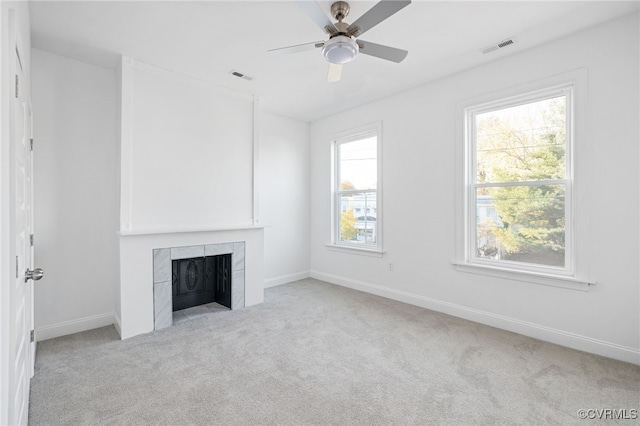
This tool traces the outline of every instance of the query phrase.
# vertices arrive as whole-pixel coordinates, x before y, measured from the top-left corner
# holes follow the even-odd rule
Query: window
[[[333,140],[333,163],[334,177],[333,181],[334,207],[333,234],[332,241],[334,245],[371,250],[379,250],[381,245],[380,238],[379,192],[378,185],[380,160],[379,155],[379,127],[370,127],[363,130]]]
[[[572,174],[572,86],[563,86],[465,108],[466,146],[466,221],[465,234],[467,263],[519,271],[537,272],[555,275],[572,275],[574,270],[573,249]]]

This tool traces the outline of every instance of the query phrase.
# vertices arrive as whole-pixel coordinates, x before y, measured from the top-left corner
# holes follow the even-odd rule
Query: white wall
[[[136,232],[147,230],[188,229],[212,229],[240,225],[253,225],[253,174],[254,106],[253,97],[210,84],[125,57],[122,68],[122,110],[121,231]]]
[[[261,112],[259,122],[260,132],[259,169],[260,215],[262,224],[265,228],[264,235],[264,260],[265,288],[308,277],[309,271],[309,163],[308,123],[302,122],[270,113]]]
[[[639,128],[638,81],[639,69],[638,18],[636,14],[429,84],[408,92],[311,123],[311,276],[569,346],[640,364],[638,240]],[[581,68],[587,71],[586,122],[581,123],[584,138],[577,141],[583,156],[577,160],[583,187],[588,191],[582,201],[589,213],[588,244],[585,250],[590,276],[598,283],[587,292],[459,272],[451,265],[455,255],[456,225],[456,152],[456,104],[467,99],[535,81]],[[379,258],[334,252],[324,246],[330,239],[330,135],[377,120],[383,122],[384,256]],[[388,271],[389,262],[395,262],[395,271]]]
[[[33,69],[32,73],[35,147],[34,152],[35,257],[37,266],[44,269],[46,276],[35,284],[35,318],[37,339],[41,340],[106,325],[112,324],[118,276],[117,232],[118,228],[118,185],[116,75],[114,70],[91,65],[37,49],[32,49]]]

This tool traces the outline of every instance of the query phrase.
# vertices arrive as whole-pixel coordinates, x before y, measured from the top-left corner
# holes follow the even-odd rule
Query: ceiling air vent
[[[241,78],[248,81],[252,81],[254,78],[250,76],[235,70],[231,70],[230,74],[239,78]]]
[[[515,40],[516,39],[510,38],[499,42],[493,45],[481,49],[481,51],[484,55],[491,52],[508,46],[514,44]]]

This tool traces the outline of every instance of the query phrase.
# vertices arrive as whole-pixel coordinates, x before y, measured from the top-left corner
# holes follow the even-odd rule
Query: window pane
[[[375,245],[377,242],[377,235],[376,192],[367,192],[340,196],[340,209],[339,226],[340,232],[339,237],[339,241],[367,245]]]
[[[561,96],[514,107],[510,107],[476,115],[476,124],[477,182],[482,183],[537,180],[546,179],[563,179],[565,175],[566,97]]]
[[[375,136],[352,142],[338,144],[340,186],[339,190],[369,189],[373,189],[377,188],[377,138]]]
[[[528,186],[484,187],[476,190],[476,257],[483,259],[495,259],[561,267],[565,266],[565,185],[534,185]]]

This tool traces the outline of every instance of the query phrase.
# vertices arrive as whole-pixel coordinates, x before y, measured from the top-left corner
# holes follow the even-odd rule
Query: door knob
[[[25,273],[25,282],[26,282],[30,279],[35,280],[33,281],[40,280],[44,275],[44,271],[40,268],[34,268],[36,269],[32,270],[27,269]]]

